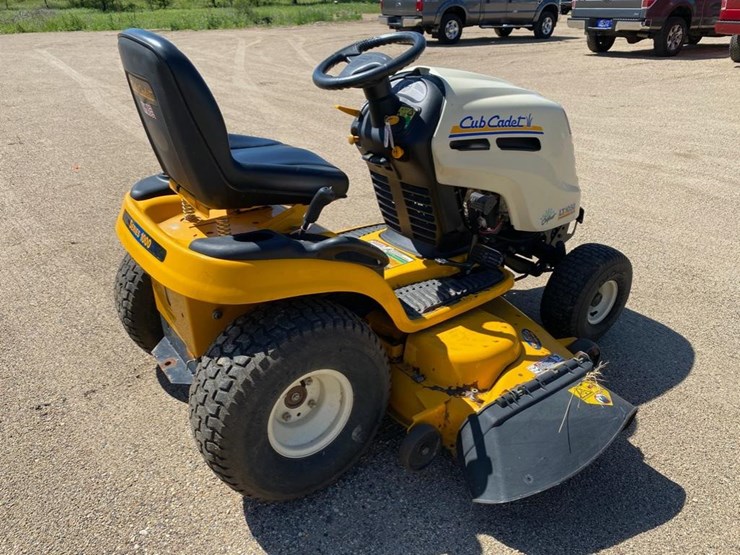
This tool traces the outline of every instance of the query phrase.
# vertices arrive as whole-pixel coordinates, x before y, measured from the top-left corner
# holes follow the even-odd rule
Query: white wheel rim
[[[589,306],[587,320],[589,324],[594,325],[601,323],[609,314],[613,307],[617,299],[618,293],[618,286],[615,280],[610,280],[601,285]]]
[[[446,38],[450,40],[454,39],[457,35],[459,31],[459,26],[457,20],[451,20],[446,23],[445,29],[445,34]]]
[[[552,32],[553,25],[553,21],[551,17],[547,16],[546,17],[543,21],[542,28],[542,30],[543,34],[548,35]]]
[[[323,369],[306,374],[286,388],[279,396],[271,411],[267,426],[268,438],[271,446],[279,454],[289,458],[301,458],[310,456],[326,448],[339,434],[344,428],[349,418],[353,404],[353,389],[348,379],[337,370]]]
[[[680,25],[676,24],[670,30],[667,39],[668,46],[670,50],[675,50],[683,41],[683,30]]]

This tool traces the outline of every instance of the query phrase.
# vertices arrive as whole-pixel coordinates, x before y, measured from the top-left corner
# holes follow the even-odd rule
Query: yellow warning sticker
[[[592,380],[585,380],[569,389],[573,396],[588,404],[607,406],[613,406],[609,391],[599,385],[599,384]]]

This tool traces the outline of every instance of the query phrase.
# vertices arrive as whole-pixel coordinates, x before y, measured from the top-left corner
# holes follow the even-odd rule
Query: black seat
[[[314,153],[267,139],[228,134],[222,115],[207,85],[192,64],[172,43],[153,33],[138,29],[129,29],[119,34],[119,51],[137,109],[153,149],[165,173],[185,192],[209,208],[232,209],[269,204],[308,204],[319,189],[329,185],[338,198],[346,197],[348,178],[343,172]]]

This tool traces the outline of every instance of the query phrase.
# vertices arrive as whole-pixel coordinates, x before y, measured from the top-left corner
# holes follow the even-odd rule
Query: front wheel
[[[511,34],[513,29],[511,28],[495,28],[494,31],[497,36],[503,38],[507,37]]]
[[[548,9],[548,10],[542,12],[533,29],[535,37],[539,39],[546,39],[552,36],[556,23],[556,15]]]
[[[663,27],[654,38],[654,51],[657,56],[664,57],[676,56],[680,51],[687,37],[687,23],[683,18],[673,17],[667,20]]]
[[[605,35],[599,35],[595,33],[587,33],[587,46],[591,52],[600,53],[606,52],[613,46],[616,37]]]
[[[733,35],[730,42],[729,53],[731,60],[737,63],[740,63],[740,35]]]
[[[557,338],[570,337],[584,338],[594,341],[603,335],[613,325],[620,315],[627,301],[631,287],[632,277],[632,266],[628,259],[618,250],[599,244],[585,244],[576,248],[557,264],[549,279],[542,297],[540,311],[544,327]]]
[[[442,18],[438,34],[438,39],[441,44],[455,44],[460,40],[463,27],[463,23],[459,16],[453,13],[446,13]]]
[[[376,337],[366,324],[345,308],[323,300],[302,299],[267,304],[238,319],[221,334],[199,365],[190,393],[190,420],[197,445],[207,464],[228,485],[245,496],[274,501],[300,497],[326,486],[338,479],[367,449],[379,426],[385,412],[389,393],[389,368],[385,354]]]

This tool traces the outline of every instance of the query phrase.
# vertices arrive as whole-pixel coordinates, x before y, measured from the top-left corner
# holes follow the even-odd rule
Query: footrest
[[[429,280],[408,285],[395,290],[395,295],[401,302],[408,316],[413,319],[420,318],[424,314],[442,306],[454,304],[466,296],[483,290],[495,285],[503,280],[504,276],[500,270],[488,269],[467,275],[449,277]]]

